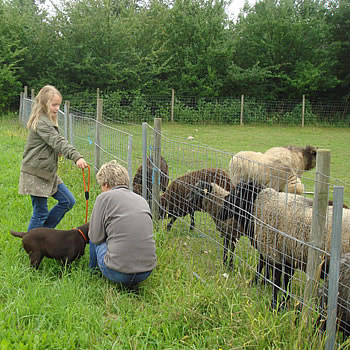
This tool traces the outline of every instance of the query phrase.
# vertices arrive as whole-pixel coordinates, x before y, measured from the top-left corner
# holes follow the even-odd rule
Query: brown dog
[[[29,254],[31,265],[37,269],[44,257],[52,258],[68,264],[84,255],[86,243],[89,243],[88,233],[89,227],[89,223],[70,230],[59,230],[51,228],[42,227],[33,229],[28,232],[16,232],[11,230],[10,232],[13,236],[22,238],[22,243],[25,251]]]

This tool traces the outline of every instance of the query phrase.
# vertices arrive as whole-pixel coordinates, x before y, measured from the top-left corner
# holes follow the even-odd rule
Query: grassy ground
[[[29,197],[18,195],[18,179],[21,159],[27,133],[15,119],[0,118],[0,147],[2,151],[0,166],[0,229],[0,349],[217,349],[318,349],[323,347],[325,341],[312,326],[301,330],[296,321],[296,314],[293,310],[280,313],[273,312],[269,309],[271,288],[249,287],[250,273],[238,264],[232,273],[221,268],[220,256],[215,247],[204,244],[201,237],[190,237],[183,222],[177,222],[171,234],[164,231],[164,224],[156,225],[155,236],[157,248],[158,266],[148,280],[142,286],[139,294],[132,294],[120,289],[103,278],[91,274],[88,269],[88,248],[85,256],[68,268],[62,267],[54,260],[44,259],[38,271],[33,271],[19,239],[9,235],[9,229],[26,230],[31,213],[31,206]],[[247,149],[263,150],[275,144],[314,144],[332,149],[337,156],[332,157],[332,170],[349,184],[349,162],[344,162],[350,141],[349,129],[298,129],[254,128],[196,127],[164,125],[163,132],[185,138],[193,133],[196,140],[232,152]],[[85,220],[85,203],[81,172],[68,161],[61,161],[59,174],[77,198],[77,204],[58,226],[67,229],[80,224]],[[89,211],[98,193],[97,185],[92,181]],[[342,348],[350,348],[346,343]]]

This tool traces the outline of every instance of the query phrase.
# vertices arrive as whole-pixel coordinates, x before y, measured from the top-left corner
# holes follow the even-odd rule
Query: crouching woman
[[[153,225],[151,212],[147,201],[142,197],[129,189],[129,178],[127,170],[114,160],[101,166],[96,176],[97,183],[101,186],[102,193],[97,196],[90,220],[89,236],[90,240],[90,268],[94,269],[98,267],[107,279],[131,288],[135,288],[137,284],[147,279],[155,267],[157,262],[155,244],[153,237]]]

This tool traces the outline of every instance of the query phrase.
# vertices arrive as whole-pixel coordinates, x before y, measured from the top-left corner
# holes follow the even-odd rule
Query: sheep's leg
[[[170,222],[169,222],[167,226],[167,230],[170,231],[172,227],[172,226],[176,220],[178,218],[175,216],[171,216]],[[168,216],[169,218],[169,213]]]
[[[343,334],[343,341],[345,342],[350,335],[350,327],[348,323],[342,320],[340,322],[339,329]]]
[[[232,270],[233,270],[234,264],[234,253],[236,242],[237,241],[233,238],[231,238],[229,242],[230,246],[230,252],[229,269]]]
[[[226,266],[227,266],[228,249],[228,239],[227,235],[224,235],[224,240],[223,257],[223,265]]]
[[[260,254],[259,259],[259,263],[258,263],[255,275],[256,276],[252,279],[251,284],[252,285],[257,284],[261,274],[262,270],[263,269],[265,265],[265,261],[264,257]],[[268,267],[266,264],[266,272],[268,268]],[[268,273],[265,273],[265,277],[267,274]]]
[[[190,230],[194,230],[195,226],[195,222],[194,218],[195,220],[194,215],[194,211],[192,211],[188,214],[190,214],[190,219],[191,221],[190,226]]]
[[[291,279],[293,275],[294,271],[294,268],[290,265],[286,264],[285,266],[284,277],[284,287],[285,291],[284,294],[284,298],[280,305],[280,309],[285,309],[287,303],[290,298],[290,289]]]
[[[265,261],[264,264],[265,262],[265,276],[264,283],[269,280],[270,280],[270,271],[271,267],[268,262]]]
[[[274,309],[276,309],[278,305],[277,298],[278,300],[278,291],[281,286],[282,267],[282,265],[280,264],[276,264],[273,269],[274,273],[273,290],[273,296],[271,304],[271,308]]]
[[[226,234],[225,236],[224,234],[224,239],[223,258],[223,265],[228,267],[231,271],[233,269],[234,265],[234,253],[236,242],[236,240],[230,237]],[[228,254],[230,254],[230,258],[228,262]]]

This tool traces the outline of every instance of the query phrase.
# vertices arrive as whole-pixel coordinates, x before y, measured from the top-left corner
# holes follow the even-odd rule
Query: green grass
[[[181,221],[176,222],[171,233],[164,232],[165,223],[155,224],[155,236],[157,248],[158,266],[148,280],[143,283],[139,294],[128,293],[103,278],[91,274],[88,269],[88,249],[83,257],[69,268],[61,267],[59,263],[50,259],[44,259],[38,271],[31,270],[29,260],[18,239],[9,234],[9,229],[26,230],[31,214],[30,197],[18,195],[18,180],[22,155],[27,133],[14,118],[4,117],[0,121],[0,146],[2,150],[0,176],[0,228],[0,349],[212,349],[321,349],[325,341],[312,326],[300,330],[294,310],[278,313],[270,311],[271,287],[250,287],[251,270],[236,261],[236,267],[232,273],[223,269],[221,265],[221,251],[218,246],[207,241],[196,233],[189,234],[187,226]],[[263,150],[271,146],[291,143],[301,145],[308,143],[332,149],[332,174],[349,183],[349,165],[346,161],[350,140],[349,129],[297,129],[293,128],[190,126],[172,125],[163,125],[164,133],[185,139],[192,134],[196,141],[231,152],[247,149]],[[59,173],[78,201],[58,226],[67,229],[82,223],[85,218],[85,202],[81,172],[68,161],[61,161]],[[99,191],[92,178],[89,206],[90,214],[95,199]],[[247,240],[239,241],[238,254],[247,254]],[[210,234],[217,238],[218,233],[213,230]],[[342,348],[350,348],[346,343]]]

